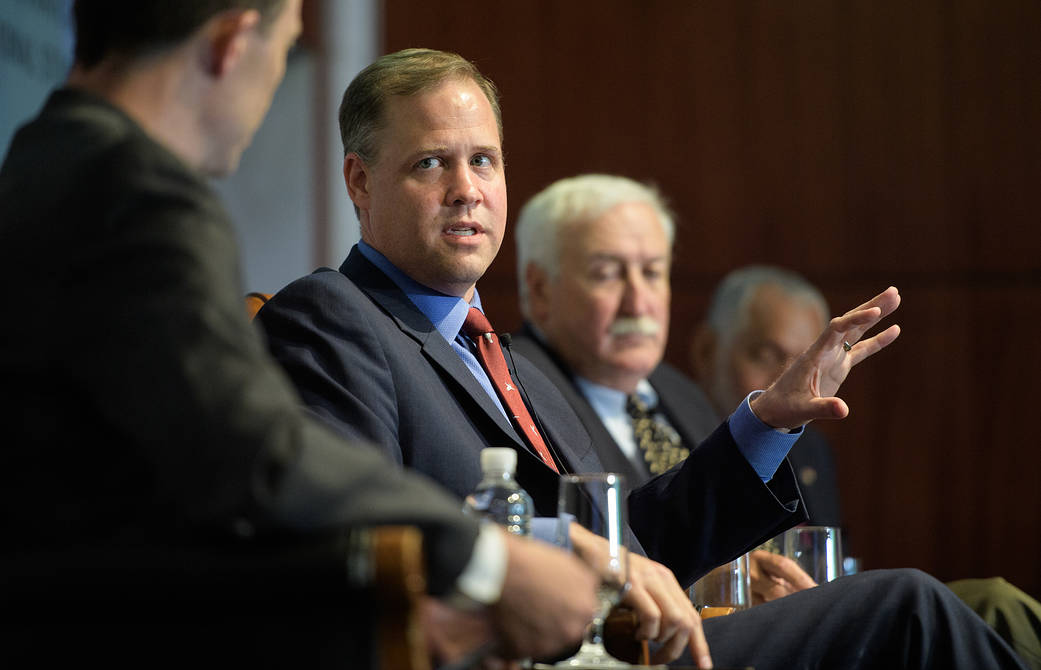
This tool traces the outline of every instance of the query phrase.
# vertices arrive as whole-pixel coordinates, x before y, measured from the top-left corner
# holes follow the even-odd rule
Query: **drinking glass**
[[[795,527],[786,531],[783,538],[784,555],[796,561],[800,566],[816,583],[820,584],[831,581],[843,575],[843,554],[841,538],[841,531],[838,527],[805,525]]]
[[[690,599],[703,619],[732,613],[739,610],[748,609],[751,605],[751,591],[749,561],[749,556],[747,553],[714,569],[696,581],[689,591]]]
[[[561,476],[558,504],[558,537],[565,538],[572,520],[605,541],[601,550],[584,557],[602,579],[597,592],[599,606],[586,632],[581,648],[574,656],[557,663],[557,667],[582,668],[631,668],[630,664],[615,658],[606,651],[603,642],[604,621],[613,606],[619,602],[628,582],[628,551],[625,539],[626,526],[626,503],[622,476],[614,473]]]

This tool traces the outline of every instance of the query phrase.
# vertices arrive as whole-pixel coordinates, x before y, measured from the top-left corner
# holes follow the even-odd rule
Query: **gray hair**
[[[531,198],[520,211],[515,230],[519,297],[522,315],[529,318],[529,299],[525,278],[527,265],[533,263],[554,278],[559,273],[559,233],[565,226],[586,222],[597,218],[615,206],[628,203],[648,203],[657,213],[671,249],[675,233],[674,217],[663,197],[654,186],[640,183],[625,177],[601,174],[586,174],[556,181]]]
[[[708,315],[708,325],[724,341],[729,341],[747,316],[748,305],[759,288],[766,286],[776,287],[789,297],[802,301],[816,310],[823,324],[828,322],[830,313],[826,300],[816,287],[798,273],[775,266],[751,265],[730,272],[718,285],[711,299]]]

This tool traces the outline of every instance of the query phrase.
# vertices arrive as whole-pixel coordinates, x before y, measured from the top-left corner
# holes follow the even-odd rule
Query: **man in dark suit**
[[[579,421],[550,382],[519,354],[505,376],[493,371],[507,366],[497,336],[486,321],[475,285],[497,253],[505,229],[506,199],[501,126],[495,88],[469,63],[455,55],[419,49],[385,55],[360,73],[347,89],[340,109],[346,187],[360,217],[362,240],[338,271],[324,269],[294,282],[274,296],[258,313],[274,353],[293,379],[310,409],[345,435],[365,437],[406,467],[419,469],[464,497],[478,482],[477,459],[482,447],[508,445],[518,450],[521,481],[543,513],[552,513],[557,472],[603,468]],[[869,338],[864,334],[899,305],[899,294],[892,288],[831,323],[828,330],[776,384],[737,411],[682,464],[652,479],[629,495],[630,523],[641,548],[688,584],[702,571],[741,553],[799,519],[793,476],[782,458],[797,428],[813,418],[845,416],[847,406],[832,395],[853,365],[892,342],[899,332],[895,326]],[[878,667],[886,661],[913,666],[1001,663],[1011,653],[984,629],[974,631],[970,613],[950,607],[929,579],[916,573],[887,573],[807,592],[741,614],[713,625],[713,653],[724,663],[765,668],[810,664],[840,655],[853,659],[849,667]],[[689,639],[693,658],[704,668],[711,663],[698,618],[674,581],[647,586],[647,560],[637,560],[629,601],[645,615],[643,635],[663,643],[662,656],[671,659]],[[923,636],[898,622],[924,621],[929,633]],[[837,598],[851,603],[819,625],[825,611],[834,612]],[[819,394],[809,387],[808,378],[820,378]]]
[[[799,354],[830,318],[827,303],[817,289],[795,273],[768,266],[750,266],[734,271],[722,280],[714,292],[707,317],[694,331],[691,360],[695,374],[717,415],[723,415],[727,404],[755,389],[765,387],[780,375],[787,363]],[[806,443],[806,449],[795,466],[811,523],[822,525],[842,525],[841,508],[833,455],[827,440],[818,431],[808,428],[798,444]]]
[[[799,274],[780,267],[753,265],[736,269],[726,275],[714,290],[706,318],[693,332],[692,361],[696,376],[706,390],[714,408],[721,413],[737,398],[769,384],[780,375],[788,361],[804,349],[827,320],[829,313],[826,300],[817,288]],[[984,619],[1035,669],[1041,669],[1041,604],[1018,588],[999,577],[955,580],[947,583],[948,587]],[[838,482],[830,444],[821,433],[807,429],[799,444],[812,437],[811,447],[795,467],[810,518],[822,525],[841,525]],[[779,587],[774,592],[775,596],[785,595]]]
[[[370,449],[343,440],[301,412],[299,399],[245,317],[233,228],[206,178],[234,170],[283,75],[287,52],[301,31],[300,0],[215,1],[199,3],[80,0],[75,6],[76,60],[65,86],[53,93],[38,117],[17,132],[0,172],[0,284],[5,288],[7,315],[0,336],[0,379],[5,483],[0,489],[4,538],[0,600],[18,624],[7,623],[3,655],[9,664],[27,651],[35,668],[66,654],[105,665],[215,662],[315,667],[328,663],[364,667],[373,649],[366,626],[376,607],[350,579],[368,568],[349,564],[350,529],[387,524],[416,525],[423,533],[428,592],[446,601],[425,601],[439,634],[460,627],[497,645],[503,656],[552,653],[576,642],[593,610],[595,579],[586,565],[562,551],[519,541],[463,515],[456,500],[418,476],[398,470]],[[449,659],[469,649],[440,647]]]

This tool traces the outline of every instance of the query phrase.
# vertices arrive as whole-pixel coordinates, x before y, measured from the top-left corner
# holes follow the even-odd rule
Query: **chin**
[[[236,151],[224,156],[217,156],[213,157],[205,164],[198,169],[209,177],[221,178],[226,177],[234,173],[238,168],[242,151]]]

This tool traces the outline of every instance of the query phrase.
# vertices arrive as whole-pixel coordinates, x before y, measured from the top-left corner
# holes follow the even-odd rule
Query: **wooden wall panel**
[[[835,309],[847,309],[892,283],[902,288],[904,337],[894,347],[854,373],[843,392],[854,412],[846,421],[822,426],[837,446],[851,544],[869,567],[915,566],[944,578],[1001,575],[1041,598],[1041,444],[1034,390],[1041,368],[1037,335],[1041,330],[1041,131],[1041,3],[1031,0],[904,2],[900,0],[713,2],[590,0],[518,0],[477,5],[459,0],[425,3],[385,0],[385,49],[421,46],[453,50],[476,62],[502,89],[513,220],[524,200],[554,179],[588,171],[614,172],[659,184],[680,216],[674,275],[673,331],[667,358],[686,368],[688,331],[703,313],[712,286],[727,270],[751,262],[774,262],[799,270],[821,286]],[[502,326],[516,326],[514,254],[511,236],[480,287],[491,316]]]

